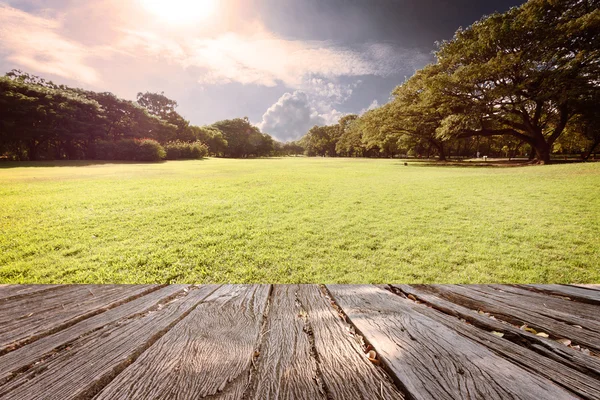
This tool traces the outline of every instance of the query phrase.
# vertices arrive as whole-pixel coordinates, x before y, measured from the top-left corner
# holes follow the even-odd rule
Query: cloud
[[[315,125],[324,125],[328,123],[332,115],[321,115],[310,102],[307,94],[301,91],[295,91],[292,93],[286,93],[263,114],[262,122],[257,125],[262,131],[268,133],[281,141],[289,141],[298,139],[306,133],[309,129]]]
[[[331,80],[318,77],[307,77],[300,86],[301,90],[330,103],[334,103],[339,104],[343,103],[351,97],[355,88],[363,82],[360,79],[353,83],[347,84],[343,84],[332,81]]]
[[[297,90],[292,93],[288,92],[283,95],[263,114],[261,122],[257,125],[262,131],[271,135],[278,140],[283,142],[296,140],[302,137],[311,128],[316,125],[320,126],[336,124],[345,114],[335,109],[329,103],[316,99],[310,95],[302,91]]]
[[[431,56],[415,50],[400,49],[388,44],[378,43],[358,44],[352,47],[341,46],[329,41],[307,41],[282,38],[269,31],[258,21],[228,21],[226,29],[206,26],[196,27],[162,24],[159,17],[146,14],[135,1],[99,0],[92,2],[65,3],[49,17],[47,9],[37,10],[48,16],[34,15],[0,3],[0,48],[8,60],[26,68],[92,83],[100,79],[92,57],[122,61],[124,57],[137,60],[149,58],[170,72],[193,67],[198,71],[198,82],[205,85],[215,85],[234,82],[272,87],[282,84],[290,88],[311,92],[315,87],[328,92],[319,94],[335,102],[342,102],[351,95],[353,88],[329,82],[323,85],[323,78],[331,81],[341,77],[359,77],[364,75],[389,76],[402,67],[421,66]],[[235,14],[228,19],[236,19]]]
[[[7,60],[24,68],[33,70],[39,73],[51,74],[82,81],[88,83],[96,83],[99,79],[97,72],[86,62],[91,53],[90,50],[75,41],[65,38],[59,34],[61,23],[57,20],[33,15],[0,3],[0,51]]]
[[[211,84],[234,82],[272,86],[282,83],[290,88],[300,88],[304,85],[309,84],[311,79],[334,79],[344,76],[357,77],[365,75],[388,76],[396,72],[400,65],[413,62],[417,59],[422,59],[418,52],[409,54],[396,51],[392,46],[384,44],[365,44],[355,48],[341,47],[327,41],[296,41],[279,38],[258,26],[253,34],[226,33],[215,38],[200,39],[186,43],[187,54],[180,61],[185,64],[204,68],[207,72],[198,78],[200,83]],[[342,98],[348,95],[348,91],[334,92],[342,88],[329,88],[332,95]],[[321,78],[310,78],[315,75]]]

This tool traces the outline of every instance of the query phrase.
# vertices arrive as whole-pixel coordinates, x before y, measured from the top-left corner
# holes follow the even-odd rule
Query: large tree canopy
[[[437,54],[440,71],[435,76],[438,97],[445,105],[446,115],[438,131],[440,137],[451,137],[509,135],[530,144],[540,162],[548,162],[553,144],[577,115],[582,115],[600,90],[600,0],[531,0],[522,6],[501,14],[492,14],[464,30],[459,30],[451,41],[442,44]]]
[[[442,43],[436,53],[437,62],[422,69],[393,91],[391,101],[350,122],[337,125],[337,136],[323,127],[313,127],[302,140],[307,154],[392,156],[398,152],[436,154],[442,161],[451,151],[458,155],[478,153],[481,147],[488,153],[510,155],[527,147],[540,163],[549,162],[552,150],[575,151],[586,157],[600,144],[600,122],[598,106],[600,97],[600,0],[530,0],[522,6],[513,8],[504,14],[496,13],[484,18],[465,29],[459,29],[452,40]],[[572,140],[556,142],[567,131]]]

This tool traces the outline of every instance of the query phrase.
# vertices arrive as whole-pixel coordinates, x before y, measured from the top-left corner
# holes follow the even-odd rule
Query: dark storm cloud
[[[268,28],[282,35],[300,39],[319,40],[332,40],[346,44],[370,42],[392,42],[404,47],[434,48],[434,42],[445,39],[450,39],[459,26],[466,27],[482,17],[495,11],[503,12],[514,6],[525,2],[517,0],[454,0],[448,1],[434,0],[253,0],[255,11],[261,15]]]

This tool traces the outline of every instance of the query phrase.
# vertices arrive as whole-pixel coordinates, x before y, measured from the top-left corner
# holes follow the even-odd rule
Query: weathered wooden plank
[[[250,393],[246,398],[263,399],[376,399],[386,398],[403,399],[402,394],[383,370],[369,362],[357,340],[351,336],[346,324],[342,321],[328,300],[317,285],[276,285],[273,289],[268,317],[259,356],[256,361],[257,366]]]
[[[495,354],[484,346],[466,338],[447,326],[415,310],[416,305],[389,292],[373,286],[337,285],[327,285],[329,291],[353,323],[375,348],[382,359],[401,382],[413,399],[500,399],[513,398],[537,400],[541,398],[570,399],[576,398],[550,381],[535,375]]]
[[[60,287],[60,285],[39,284],[33,285],[6,284],[0,286],[0,306],[2,306],[3,302],[7,300],[29,295],[38,292],[49,290]]]
[[[596,326],[600,325],[600,306],[568,300],[564,298],[549,295],[524,289],[510,285],[486,285],[485,287],[496,289],[503,298],[508,299],[517,298],[522,299],[519,301],[528,302],[541,309],[539,312],[547,315],[555,312],[565,313],[572,317],[576,317],[589,320]],[[478,288],[484,285],[469,285],[472,287]]]
[[[81,321],[72,326],[45,337],[0,357],[0,384],[4,383],[19,372],[25,371],[28,367],[48,356],[55,351],[86,334],[125,318],[147,312],[155,307],[160,303],[164,302],[186,289],[190,285],[169,285],[107,311]]]
[[[16,299],[3,303],[0,309],[0,355],[45,336],[65,328],[91,316],[121,304],[160,287],[156,285],[66,285],[55,290],[37,292],[29,296]]]
[[[301,285],[298,295],[301,306],[305,309],[310,328],[314,336],[314,344],[318,357],[320,368],[327,390],[328,395],[337,399],[400,399],[404,397],[381,367],[375,366],[364,354],[361,347],[350,334],[349,325],[341,320],[337,312],[332,306],[331,299],[327,296],[317,287],[313,286]]]
[[[554,295],[568,297],[574,300],[593,304],[600,305],[600,291],[590,288],[577,287],[568,285],[546,284],[530,284],[526,285],[514,285],[526,289]]]
[[[260,338],[263,316],[267,303],[270,285],[227,285],[220,288],[211,295],[188,316],[167,333],[99,393],[96,399],[154,399],[161,398],[182,399],[212,397],[219,398],[239,399],[248,386],[252,365]]]
[[[529,293],[536,295],[538,294],[534,292],[520,293],[518,289],[504,288],[499,285],[460,285],[463,287],[477,291],[490,298],[502,303],[509,304],[514,307],[525,308],[530,312],[551,318],[558,321],[564,322],[570,325],[577,325],[594,332],[600,333],[600,307],[587,304],[578,303],[552,296],[542,295],[538,297],[526,295]],[[600,334],[598,339],[600,342]]]
[[[443,297],[453,302],[476,310],[480,310],[491,313],[496,317],[517,325],[525,324],[537,331],[542,331],[549,334],[554,338],[563,338],[570,339],[575,343],[596,350],[600,350],[600,334],[590,330],[572,325],[530,310],[532,303],[517,304],[517,297],[512,301],[502,301],[489,294],[485,294],[473,289],[456,285],[429,285],[426,289],[434,291]]]
[[[90,398],[164,334],[193,310],[198,304],[215,290],[217,286],[208,285],[198,288],[194,288],[149,312],[112,323],[81,337],[43,361],[38,363],[24,373],[13,378],[0,387],[0,398],[26,400],[37,398],[42,394],[46,399],[73,399]],[[156,366],[169,361],[161,359]]]
[[[263,337],[260,347],[260,356],[255,360],[256,370],[252,377],[248,398],[257,399],[290,399],[294,398],[305,399],[327,399],[323,381],[316,360],[317,355],[313,350],[309,335],[311,330],[305,325],[306,312],[294,296],[298,290],[298,285],[275,285],[272,290],[271,300]]]
[[[536,335],[525,330],[519,329],[510,324],[501,322],[488,316],[479,314],[476,310],[468,308],[439,297],[435,293],[428,291],[429,285],[411,285],[395,284],[389,286],[401,290],[404,294],[413,296],[418,299],[443,312],[465,320],[474,325],[487,330],[503,333],[505,338],[533,349],[570,367],[576,369],[596,378],[600,378],[600,358],[591,356],[548,338]]]
[[[600,292],[600,284],[570,284],[569,286],[582,287],[580,288],[595,290],[599,290]]]
[[[576,394],[585,398],[593,399],[600,398],[600,378],[597,359],[547,339],[543,338],[491,319],[432,295],[408,285],[390,285],[394,288],[400,289],[403,294],[409,295],[433,307],[421,306],[415,309],[432,318],[437,320],[466,337],[479,343],[489,348],[493,351],[535,373],[549,379]],[[591,362],[596,361],[595,369],[583,369],[587,373],[582,373],[577,362],[582,360]],[[547,349],[546,354],[551,351],[555,358],[548,358],[531,350],[538,346],[543,346]],[[493,331],[504,334],[503,340],[490,332]],[[517,345],[520,338],[528,347]],[[472,324],[472,326],[456,318],[462,318]],[[567,355],[569,359],[561,358],[560,354]],[[506,340],[511,337],[516,343]],[[482,326],[486,331],[477,328]],[[441,310],[443,314],[434,310]]]

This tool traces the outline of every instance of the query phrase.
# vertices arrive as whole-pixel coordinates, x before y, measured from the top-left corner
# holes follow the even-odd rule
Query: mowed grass
[[[574,283],[600,282],[600,163],[502,168],[465,168],[433,166],[382,159],[283,158],[247,160],[212,159],[197,161],[177,161],[155,164],[92,164],[69,162],[7,165],[0,169],[0,283],[96,283],[323,282],[362,283],[366,282],[457,283],[509,282]]]

